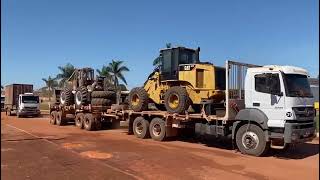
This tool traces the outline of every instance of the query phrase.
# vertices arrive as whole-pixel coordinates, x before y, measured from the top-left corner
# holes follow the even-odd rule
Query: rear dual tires
[[[84,122],[83,118],[84,120],[84,114],[82,113],[77,113],[75,119],[75,124],[78,128],[83,129],[84,127],[83,120]]]
[[[56,111],[52,111],[50,114],[50,124],[55,125],[56,124],[56,120],[57,112]]]
[[[145,119],[142,117],[138,117],[134,120],[133,125],[133,131],[135,136],[142,139],[148,138],[150,137],[149,128],[149,121]]]
[[[165,121],[160,118],[155,118],[150,121],[152,122],[150,122],[142,117],[138,117],[134,120],[133,125],[133,132],[135,136],[139,138],[144,139],[151,137],[153,140],[160,141],[164,141],[166,138],[166,132]]]
[[[67,123],[67,121],[64,114],[63,115],[62,111],[58,111],[56,114],[56,125],[61,126],[68,124]]]
[[[255,156],[261,156],[265,155],[268,151],[270,146],[270,143],[266,141],[265,134],[264,136],[264,131],[258,126],[254,124],[244,124],[237,130],[236,135],[236,144],[241,153],[250,155]]]
[[[99,117],[95,117],[93,114],[89,113],[88,113],[84,115],[83,120],[83,125],[85,130],[89,131],[100,130],[102,127],[102,125]]]

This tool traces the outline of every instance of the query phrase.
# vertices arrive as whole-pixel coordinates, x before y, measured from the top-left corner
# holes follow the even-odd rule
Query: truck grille
[[[315,111],[313,107],[294,107],[292,108],[295,113],[295,114],[298,120],[299,119],[304,119],[309,118],[307,119],[312,118],[313,120],[315,113],[314,115]]]
[[[34,111],[38,108],[36,107],[25,107],[24,109],[28,111]]]

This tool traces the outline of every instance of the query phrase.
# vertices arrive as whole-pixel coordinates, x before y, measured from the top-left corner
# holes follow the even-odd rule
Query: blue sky
[[[125,74],[129,88],[142,85],[148,75],[153,69],[152,62],[154,58],[158,56],[159,50],[168,42],[193,48],[201,46],[200,59],[222,66],[227,58],[244,62],[263,65],[268,64],[293,65],[306,68],[312,76],[317,76],[319,72],[319,4],[317,0],[272,0],[264,1],[248,0],[240,1],[232,0],[220,1],[216,0],[200,1],[168,1],[158,1],[140,0],[136,1],[110,0],[27,0],[1,0],[1,84],[6,85],[12,83],[32,83],[37,88],[44,86],[41,78],[55,75],[59,72],[57,66],[62,66],[69,62],[78,67],[90,66],[96,69],[109,62],[113,59],[122,60],[131,71]]]

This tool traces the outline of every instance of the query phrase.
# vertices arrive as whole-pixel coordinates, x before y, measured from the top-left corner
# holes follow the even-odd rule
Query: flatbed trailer
[[[249,80],[255,76],[246,75],[248,68],[261,68],[261,75],[270,72],[277,73],[282,76],[281,71],[269,67],[263,68],[259,66],[231,61],[226,61],[226,80],[225,101],[222,108],[218,108],[212,111],[212,102],[203,100],[201,113],[196,114],[192,113],[176,114],[165,111],[146,111],[138,112],[128,109],[126,105],[114,105],[106,107],[86,105],[77,110],[72,106],[61,106],[57,104],[50,108],[51,119],[59,119],[56,123],[62,121],[59,125],[64,124],[63,120],[66,114],[73,114],[78,127],[88,130],[99,130],[103,121],[111,122],[116,127],[120,126],[120,121],[128,121],[128,133],[133,134],[139,138],[151,138],[157,141],[163,141],[170,137],[179,135],[178,129],[189,129],[196,134],[200,135],[223,136],[221,137],[231,136],[233,145],[243,153],[256,156],[260,156],[266,153],[269,147],[283,149],[291,144],[297,143],[301,143],[312,140],[315,136],[315,128],[313,102],[305,97],[305,104],[301,105],[293,104],[282,108],[274,107],[284,97],[283,93],[276,95],[270,94],[266,96],[270,98],[272,110],[265,111],[260,105],[265,102],[253,102],[253,106],[259,105],[256,107],[249,107],[245,99],[245,93],[252,89],[244,89],[251,86]],[[286,119],[281,120],[282,125],[274,125],[273,122],[281,122],[270,119],[278,114],[283,113]],[[272,102],[275,97],[278,102]],[[269,115],[265,113],[269,111]]]

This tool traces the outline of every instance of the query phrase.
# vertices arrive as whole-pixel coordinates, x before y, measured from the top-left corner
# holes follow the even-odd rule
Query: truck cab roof
[[[308,74],[307,70],[304,69],[299,67],[291,66],[286,66],[270,65],[265,65],[267,66],[259,67],[249,68],[248,71],[253,72],[261,72],[276,71],[280,71],[286,74],[299,74],[308,76]]]

